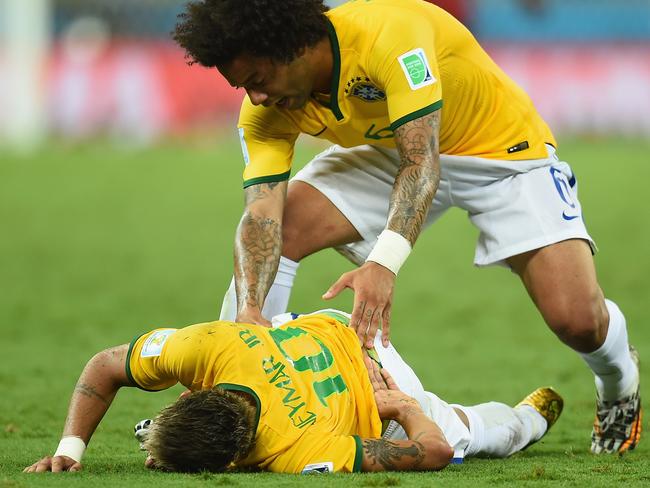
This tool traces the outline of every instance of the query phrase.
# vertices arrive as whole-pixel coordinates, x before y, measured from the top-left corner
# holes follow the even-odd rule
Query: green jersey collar
[[[341,59],[339,43],[334,26],[328,18],[328,31],[333,57],[333,65],[331,86],[330,101],[329,107],[338,121],[342,121],[344,117],[338,105],[338,98],[339,82],[341,67]]]

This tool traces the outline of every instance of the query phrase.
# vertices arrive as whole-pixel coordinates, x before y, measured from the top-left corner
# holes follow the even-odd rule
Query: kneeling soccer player
[[[89,360],[73,392],[62,439],[56,452],[26,468],[26,472],[81,470],[81,457],[91,437],[121,386],[134,386],[150,391],[164,390],[179,382],[191,391],[163,410],[148,428],[143,447],[151,454],[146,464],[165,470],[190,472],[211,471],[251,467],[285,473],[405,470],[438,470],[467,456],[506,457],[539,440],[559,417],[564,402],[551,388],[538,388],[514,408],[494,402],[468,407],[448,404],[424,389],[417,377],[392,346],[383,347],[379,338],[374,349],[364,353],[353,330],[347,327],[348,314],[329,310],[299,317],[275,328],[221,321],[199,324],[180,329],[156,329],[137,338],[133,342],[102,351]]]

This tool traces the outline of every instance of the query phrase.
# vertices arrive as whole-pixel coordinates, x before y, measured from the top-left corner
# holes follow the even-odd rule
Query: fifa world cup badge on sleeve
[[[239,128],[238,130],[240,139],[241,147],[245,164],[247,166],[249,165],[250,161],[249,153],[245,139],[244,132],[244,128]]]
[[[416,90],[425,86],[431,85],[436,82],[436,78],[432,74],[425,52],[422,48],[417,48],[406,53],[398,57],[398,59],[412,90]]]
[[[319,463],[309,464],[304,467],[301,474],[320,474],[329,473],[334,471],[333,464],[332,462],[323,462]]]
[[[160,356],[164,345],[169,336],[178,330],[176,329],[166,329],[154,332],[150,337],[146,339],[141,351],[141,357],[151,357]]]

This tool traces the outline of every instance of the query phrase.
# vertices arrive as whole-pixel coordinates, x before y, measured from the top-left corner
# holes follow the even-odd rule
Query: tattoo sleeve
[[[363,449],[368,460],[374,465],[379,464],[386,470],[403,470],[407,469],[416,470],[421,464],[424,458],[424,448],[420,442],[415,441],[409,446],[401,446],[394,442],[383,439],[365,439],[363,442]]]
[[[245,308],[257,308],[261,311],[264,300],[274,280],[282,248],[282,215],[287,182],[280,183],[266,183],[252,186],[246,189],[246,209],[239,224],[235,246],[235,277],[238,312]]]
[[[395,140],[401,159],[400,166],[394,184],[390,202],[387,228],[404,236],[413,245],[418,237],[439,184],[440,178],[439,146],[438,139],[440,118],[440,110],[406,123],[395,130]]]

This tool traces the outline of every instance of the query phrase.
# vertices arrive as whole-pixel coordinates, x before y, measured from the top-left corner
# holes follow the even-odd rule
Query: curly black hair
[[[269,58],[276,62],[289,63],[299,55],[305,47],[313,47],[327,35],[327,20],[324,14],[328,9],[321,0],[199,0],[189,2],[186,6],[185,11],[178,16],[179,20],[172,35],[175,41],[185,49],[189,65],[197,63],[206,67],[223,67],[244,53],[262,58]]]

